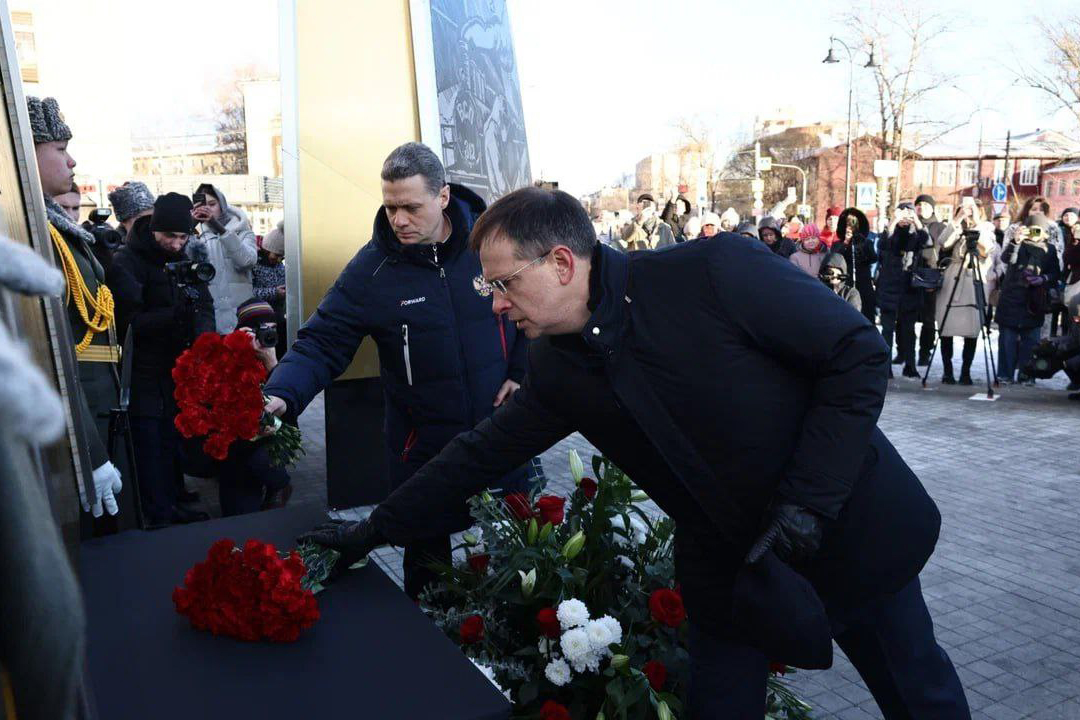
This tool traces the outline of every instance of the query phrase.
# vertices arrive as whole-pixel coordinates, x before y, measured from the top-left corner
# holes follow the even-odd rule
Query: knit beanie
[[[237,307],[237,328],[248,327],[246,328],[256,329],[263,323],[276,322],[276,315],[273,309],[267,302],[259,300],[255,298],[251,298]]]
[[[927,194],[919,194],[915,200],[915,206],[922,202],[926,202],[936,209],[936,203],[934,199],[931,195]]]
[[[123,222],[137,216],[143,212],[154,208],[155,196],[143,182],[128,181],[108,194],[109,201],[119,222]]]
[[[263,238],[262,245],[263,250],[280,256],[284,256],[284,221],[282,221]]]
[[[59,109],[57,101],[53,98],[40,99],[29,95],[26,100],[29,118],[35,144],[66,141],[72,139],[72,133]]]
[[[193,207],[190,197],[173,192],[157,197],[154,203],[154,210],[150,224],[150,231],[192,233],[194,229],[194,220],[191,214]]]

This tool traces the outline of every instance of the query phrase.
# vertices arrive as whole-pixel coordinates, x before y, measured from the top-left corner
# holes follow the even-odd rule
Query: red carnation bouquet
[[[271,462],[277,466],[292,465],[303,452],[299,430],[294,426],[282,423],[279,418],[264,413],[265,399],[261,389],[268,373],[257,356],[249,334],[239,331],[223,336],[210,332],[202,334],[178,359],[171,373],[175,384],[174,396],[180,410],[174,424],[184,438],[207,437],[202,447],[211,458],[225,460],[234,440],[255,440],[263,428],[272,428],[276,431],[268,438]]]
[[[297,640],[301,631],[312,626],[320,615],[314,596],[336,559],[335,551],[306,546],[285,555],[279,554],[273,545],[249,539],[241,551],[230,538],[217,541],[210,549],[206,560],[197,564],[186,573],[183,587],[175,587],[172,598],[178,613],[187,617],[194,628],[247,641],[269,640],[277,642],[291,642]]]

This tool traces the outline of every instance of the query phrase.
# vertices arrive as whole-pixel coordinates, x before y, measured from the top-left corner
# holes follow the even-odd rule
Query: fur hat
[[[263,238],[262,245],[263,250],[280,256],[284,256],[284,249],[285,245],[284,236],[284,221],[282,221]]]
[[[29,117],[35,144],[66,141],[72,139],[72,133],[59,109],[57,101],[53,98],[40,99],[29,95],[26,99]]]
[[[108,194],[109,201],[119,222],[123,222],[137,216],[147,210],[153,210],[156,197],[143,182],[128,181]]]

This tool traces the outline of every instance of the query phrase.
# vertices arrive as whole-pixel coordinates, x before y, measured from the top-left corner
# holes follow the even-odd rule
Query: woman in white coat
[[[981,299],[984,313],[987,309],[986,302],[995,281],[993,267],[996,244],[993,225],[985,220],[981,208],[971,204],[964,204],[957,209],[953,219],[941,233],[941,254],[950,258],[950,262],[943,275],[943,285],[936,295],[936,320],[939,328],[943,369],[942,383],[955,385],[957,381],[953,373],[953,337],[964,337],[959,385],[973,385],[970,370],[975,356],[982,323],[977,300]],[[978,232],[978,238],[974,245],[978,274],[970,267],[969,252],[972,248],[964,237],[964,232]]]
[[[236,313],[238,306],[253,296],[252,270],[258,259],[256,238],[243,211],[229,205],[223,193],[213,184],[201,184],[195,194],[192,215],[196,221],[202,224],[202,231],[198,237],[199,243],[190,243],[189,254],[193,256],[205,246],[206,260],[214,266],[216,274],[208,286],[213,297],[216,331],[223,334],[231,332],[236,328],[237,320]]]

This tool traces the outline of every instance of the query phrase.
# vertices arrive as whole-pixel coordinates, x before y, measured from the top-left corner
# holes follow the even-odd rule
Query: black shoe
[[[185,488],[178,492],[177,497],[177,503],[190,504],[197,503],[200,499],[200,493],[188,490]]]
[[[294,488],[290,484],[278,490],[268,491],[260,507],[260,510],[270,510],[285,507],[291,497]]]
[[[909,366],[905,365],[902,373],[904,377],[911,378],[919,378],[920,375],[916,368]]]
[[[905,361],[901,355],[897,354],[892,360],[892,364],[901,364]]]
[[[956,385],[957,382],[951,369],[949,369],[943,373],[942,384],[949,385]]]
[[[173,508],[170,518],[170,523],[175,524],[186,524],[208,520],[210,516],[205,512],[192,510],[178,506]]]
[[[959,380],[959,385],[964,386],[973,386],[973,380],[969,372],[965,370],[962,370]]]

